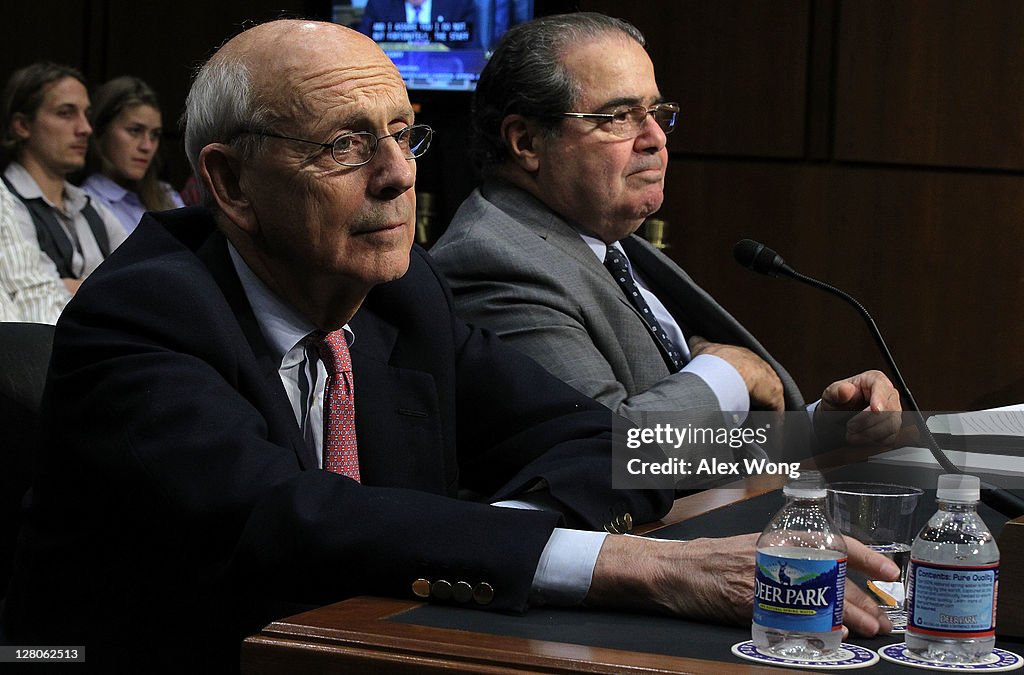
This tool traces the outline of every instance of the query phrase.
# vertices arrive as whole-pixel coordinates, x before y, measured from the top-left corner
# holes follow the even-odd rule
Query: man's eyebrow
[[[330,122],[330,127],[337,130],[371,130],[374,125],[370,119],[371,115],[361,112],[357,112],[350,115],[338,118]],[[410,108],[394,112],[389,115],[389,124],[398,119],[406,120],[409,125],[414,124],[415,112]]]
[[[605,102],[594,112],[603,112],[626,106],[627,107],[645,105],[643,97],[618,97]],[[654,100],[652,105],[665,102],[665,98],[659,94]]]

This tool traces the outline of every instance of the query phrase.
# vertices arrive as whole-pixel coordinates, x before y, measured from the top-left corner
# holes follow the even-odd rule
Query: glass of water
[[[911,545],[914,535],[914,513],[923,491],[915,487],[884,483],[864,482],[835,482],[828,486],[828,504],[830,515],[840,532],[859,541],[892,559],[900,568],[900,580],[896,582],[864,579],[863,583],[870,594],[886,612],[893,624],[894,632],[900,632],[906,627],[905,585]],[[851,578],[858,582],[856,575],[850,574]]]

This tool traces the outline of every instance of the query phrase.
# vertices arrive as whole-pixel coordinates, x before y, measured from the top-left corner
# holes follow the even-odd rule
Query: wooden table
[[[713,673],[727,675],[738,673],[790,672],[794,671],[740,663],[705,660],[427,626],[388,619],[424,605],[418,602],[361,596],[273,622],[243,642],[241,661],[243,673],[350,672],[416,673],[433,671],[480,673],[544,672],[549,673]],[[709,490],[677,500],[672,510],[663,520],[637,530],[652,531],[779,488],[783,480],[777,477],[763,477],[728,488]],[[1000,608],[1020,607],[1024,589],[1018,576],[1012,583],[1005,573],[1001,578]],[[1013,549],[1009,557],[1016,567],[1024,550],[1020,537],[1024,531],[1024,518],[1006,525],[1003,535],[1011,537]],[[1012,623],[1022,621],[1018,609],[1015,614],[1005,616]]]
[[[484,673],[537,672],[560,673],[680,673],[707,672],[710,667],[721,674],[767,672],[757,666],[701,660],[439,628],[389,621],[390,617],[423,605],[418,602],[361,596],[273,622],[243,642],[241,662],[243,673],[280,673],[345,671],[397,673],[435,671]],[[766,477],[737,484],[734,488],[709,490],[677,500],[669,514],[662,520],[637,529],[638,533],[651,531],[781,487],[780,477]]]

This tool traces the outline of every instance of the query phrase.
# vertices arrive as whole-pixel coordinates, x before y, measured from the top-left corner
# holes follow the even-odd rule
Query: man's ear
[[[252,235],[256,232],[256,219],[252,209],[252,205],[242,185],[241,176],[242,163],[235,148],[225,144],[214,143],[204,147],[201,151],[197,165],[198,175],[211,199],[220,211],[240,229]]]
[[[513,114],[505,117],[501,125],[501,135],[508,149],[513,162],[523,170],[529,173],[535,173],[539,168],[540,158],[539,154],[543,141],[534,122],[518,114]]]
[[[10,128],[15,137],[22,140],[29,138],[31,134],[31,131],[28,124],[28,119],[24,113],[17,112],[11,115]]]

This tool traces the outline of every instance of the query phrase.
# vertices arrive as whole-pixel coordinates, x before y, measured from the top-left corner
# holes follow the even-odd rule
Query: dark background
[[[838,301],[787,281],[754,276],[731,262],[731,245],[743,236],[758,239],[779,250],[795,268],[849,290],[873,312],[921,405],[930,410],[963,409],[1024,401],[1024,353],[1019,344],[1024,293],[1024,227],[1024,2],[1013,0],[701,0],[537,2],[542,13],[579,6],[627,18],[646,33],[663,95],[682,104],[681,121],[669,144],[671,161],[661,218],[667,221],[669,254],[730,309],[788,367],[811,400],[833,379],[881,364],[871,338],[852,310]],[[80,67],[93,85],[126,72],[145,79],[161,94],[168,136],[163,149],[168,179],[179,188],[188,171],[176,125],[194,67],[247,22],[264,20],[280,14],[327,16],[328,2],[247,0],[144,2],[128,0],[36,0],[5,3],[0,13],[0,76],[42,57]],[[433,194],[435,237],[474,182],[463,153],[467,94],[412,96],[423,106],[419,117],[439,130],[437,145],[420,163],[419,191]]]

